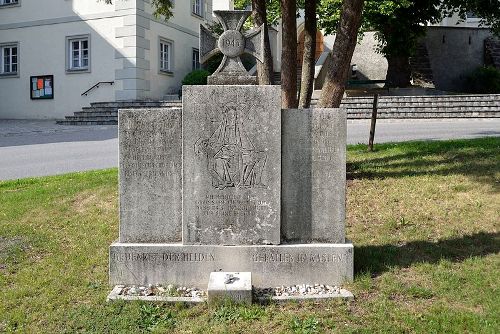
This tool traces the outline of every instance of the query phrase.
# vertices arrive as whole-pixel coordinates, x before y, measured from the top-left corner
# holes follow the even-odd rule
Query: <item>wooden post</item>
[[[375,93],[374,96],[372,113],[371,118],[371,122],[369,138],[369,142],[368,147],[369,145],[369,151],[373,151],[373,145],[374,141],[375,131],[377,116],[378,97],[378,93]]]

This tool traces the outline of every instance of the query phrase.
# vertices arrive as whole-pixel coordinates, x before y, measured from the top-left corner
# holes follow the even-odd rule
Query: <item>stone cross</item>
[[[200,51],[201,63],[205,63],[210,58],[219,53],[223,53],[223,59],[220,65],[214,73],[208,79],[208,84],[213,85],[221,85],[256,84],[257,79],[249,74],[244,67],[240,57],[245,53],[251,55],[261,62],[263,62],[264,54],[264,41],[265,25],[245,33],[240,32],[244,23],[252,11],[236,10],[230,11],[214,11],[214,13],[221,23],[224,31],[220,36],[215,35],[208,29],[200,24]]]

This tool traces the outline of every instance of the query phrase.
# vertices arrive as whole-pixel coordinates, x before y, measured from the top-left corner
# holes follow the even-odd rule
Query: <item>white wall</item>
[[[216,10],[233,10],[234,8],[234,1],[232,0],[213,0],[213,9]]]
[[[191,2],[186,0],[175,2],[174,17],[167,22],[153,18],[149,0],[115,0],[111,6],[95,0],[75,1],[67,0],[43,0],[43,7],[39,1],[21,0],[20,6],[0,8],[0,42],[19,42],[19,77],[0,78],[0,118],[44,118],[55,119],[70,115],[93,102],[123,100],[148,99],[160,99],[172,87],[180,87],[181,80],[192,68],[192,48],[198,46],[199,24],[205,20],[191,13]],[[66,73],[66,36],[90,34],[90,53],[91,69],[90,73]],[[30,75],[54,75],[54,100],[30,100]],[[174,72],[171,77],[158,73],[159,60],[158,36],[174,40]],[[103,85],[82,98],[81,94],[99,81],[116,81],[114,86]],[[206,1],[204,17],[212,19],[212,1]]]
[[[83,92],[99,81],[114,81],[114,31],[113,27],[121,24],[121,17],[94,19],[83,22],[75,13],[70,17],[66,16],[50,24],[46,24],[37,20],[34,14],[40,12],[33,5],[33,1],[21,0],[21,7],[0,8],[0,42],[19,42],[19,62],[18,77],[8,77],[0,78],[0,118],[61,118],[74,112],[94,101],[106,101],[113,100],[114,94],[114,88],[109,86],[100,88],[87,97],[80,96]],[[66,73],[66,36],[90,34],[90,73]],[[54,100],[30,100],[30,76],[54,75]],[[71,7],[72,1],[52,1],[46,1],[54,8],[53,12],[42,10],[41,15],[48,15],[53,18],[56,11],[65,16]],[[10,25],[1,19],[6,17],[12,22],[11,14],[19,12],[21,18],[29,19],[33,21],[17,21],[18,27]],[[106,10],[113,7],[106,6]]]
[[[167,22],[160,20],[151,20],[150,28],[146,33],[146,37],[150,43],[150,50],[146,53],[150,64],[149,79],[151,88],[146,98],[155,99],[160,99],[166,94],[178,91],[181,87],[181,83],[186,74],[192,71],[192,54],[193,48],[199,49],[199,28],[200,24],[212,19],[212,6],[210,1],[205,1],[204,6],[204,17],[200,17],[196,15],[192,14],[191,1],[176,1],[174,12],[174,16]],[[166,74],[159,71],[159,39],[162,38],[173,42],[173,66],[171,74]],[[152,9],[148,8],[145,12],[152,13]]]

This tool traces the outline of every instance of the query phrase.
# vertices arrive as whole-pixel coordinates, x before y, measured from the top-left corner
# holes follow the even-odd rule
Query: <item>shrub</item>
[[[204,70],[194,70],[186,75],[183,80],[182,83],[184,85],[206,85],[207,83],[207,78],[210,74],[208,71]]]
[[[500,71],[493,67],[489,66],[487,67],[479,67],[470,73],[467,77],[466,88],[466,92],[471,93],[480,93],[484,94],[493,93],[500,93]]]

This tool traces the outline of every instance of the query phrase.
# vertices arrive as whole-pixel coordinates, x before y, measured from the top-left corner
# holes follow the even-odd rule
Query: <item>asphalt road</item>
[[[116,126],[87,126],[83,127],[55,125],[53,121],[22,121],[0,120],[0,180],[5,180],[29,177],[53,175],[79,171],[116,167],[118,163],[118,143]],[[376,143],[396,141],[421,140],[435,140],[465,138],[474,138],[490,136],[500,136],[500,118],[494,119],[421,120],[378,120],[375,138]],[[348,144],[367,143],[370,124],[368,120],[348,121]]]

